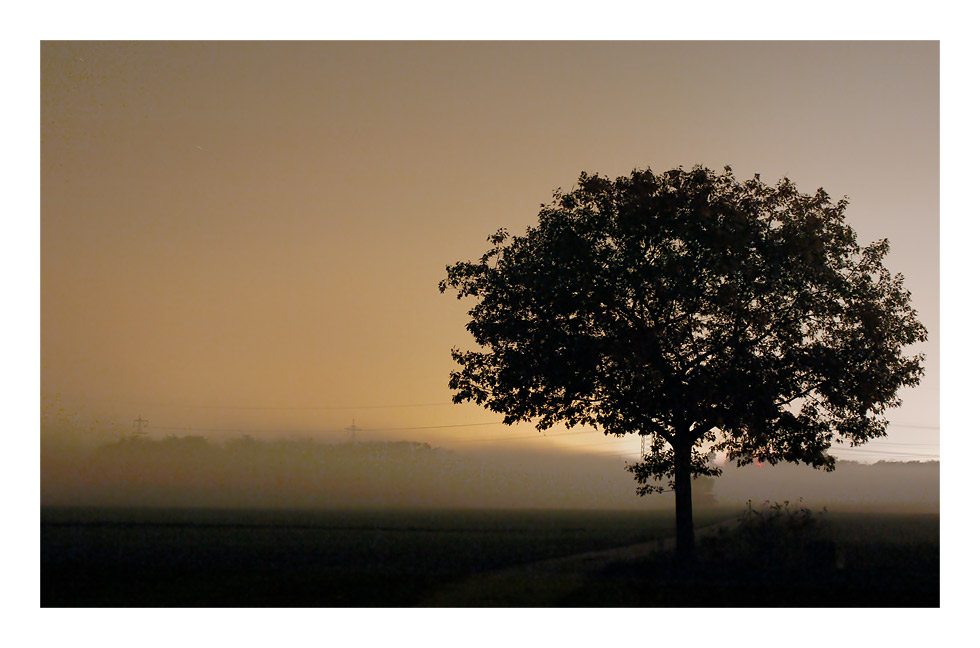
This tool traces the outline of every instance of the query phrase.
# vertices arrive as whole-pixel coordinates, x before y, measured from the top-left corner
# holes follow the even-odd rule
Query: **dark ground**
[[[679,575],[667,553],[656,553],[642,558],[610,564],[591,577],[588,588],[580,589],[560,602],[561,606],[621,607],[938,607],[940,603],[939,568],[938,515],[860,514],[839,514],[830,519],[829,539],[816,542],[812,548],[796,557],[776,557],[762,552],[734,561],[724,541],[706,540],[699,546],[699,560],[693,574]]]
[[[599,562],[575,576],[574,587],[548,589],[550,575],[534,567],[550,559],[658,540],[672,535],[673,513],[594,511],[294,511],[41,509],[41,606],[48,607],[402,607],[424,604],[461,582],[479,583],[510,568],[536,584],[533,598],[518,598],[514,606],[674,606],[697,607],[732,606],[937,606],[939,602],[938,515],[920,516],[838,514],[829,527],[831,540],[814,556],[806,556],[805,569],[750,559],[734,560],[722,542],[704,540],[698,569],[683,580],[675,575],[668,551]],[[457,607],[481,605],[476,599],[446,598],[439,605]],[[732,511],[717,511],[698,520],[702,526],[733,515]],[[524,592],[521,581],[500,581]]]

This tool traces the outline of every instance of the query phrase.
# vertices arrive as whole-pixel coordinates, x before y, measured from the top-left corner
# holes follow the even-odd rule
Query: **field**
[[[47,509],[41,515],[41,605],[47,607],[238,607],[261,606],[291,607],[520,606],[581,606],[868,605],[938,605],[938,515],[918,516],[841,514],[831,519],[828,527],[835,540],[832,564],[821,564],[800,583],[799,576],[726,560],[722,546],[706,537],[697,573],[680,580],[673,573],[668,551],[650,551],[670,542],[673,516],[665,512],[469,510],[349,510],[323,511]],[[734,515],[732,511],[716,510],[695,520],[704,528]]]
[[[676,576],[668,552],[653,553],[609,564],[590,576],[587,590],[583,587],[562,600],[564,606],[715,607],[939,607],[940,598],[939,575],[939,516],[935,514],[910,514],[840,513],[828,516],[818,540],[794,555],[778,545],[745,549],[730,534],[705,537],[699,543],[699,562],[692,575]]]

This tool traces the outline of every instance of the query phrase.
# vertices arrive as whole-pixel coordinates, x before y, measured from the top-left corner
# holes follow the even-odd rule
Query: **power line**
[[[297,430],[254,429],[226,428],[200,428],[194,427],[156,426],[152,429],[157,430],[195,432],[228,432],[251,433],[261,434],[266,433],[293,433]]]
[[[540,438],[550,438],[571,436],[593,432],[593,430],[561,433],[547,434],[541,433],[533,435],[510,436],[500,437],[489,437],[478,439],[464,439],[440,441],[440,443],[451,444],[479,443],[484,442],[494,442],[500,440],[516,440]]]
[[[564,437],[585,434],[602,433],[594,429],[587,429],[573,432],[508,436],[498,436],[474,439],[445,440],[446,444],[493,442],[504,440],[516,440],[537,438]],[[437,425],[369,428],[358,428],[359,431],[372,432],[407,431],[420,430],[449,429],[498,425],[504,424],[500,421],[489,422]],[[298,430],[226,428],[203,428],[187,426],[154,426],[155,430],[176,431],[215,432],[226,433],[230,432],[264,434],[271,433],[294,433]],[[922,453],[901,453],[893,450],[862,447],[835,447],[834,450],[845,452],[857,452],[881,454],[904,454],[908,456],[926,456]],[[874,446],[937,446],[932,443],[923,443],[876,441]],[[614,439],[604,439],[598,442],[580,445],[586,447],[609,445],[627,440],[621,436]],[[324,432],[339,432],[344,430],[330,428],[317,431]]]
[[[542,438],[550,438],[572,436],[581,434],[594,433],[594,429],[573,432],[546,434],[542,433],[529,435],[487,437],[478,439],[454,439],[441,440],[440,443],[448,445],[472,443],[492,443],[497,441]],[[213,432],[228,433],[232,432],[253,434],[286,433],[297,433],[297,430],[257,429],[227,428],[209,428],[166,426],[154,426],[154,430],[194,432]],[[491,422],[426,426],[419,426],[388,428],[357,428],[357,432],[377,432],[419,430],[444,429],[498,425],[502,425],[501,421]],[[332,433],[346,431],[338,429],[325,429],[316,431]]]
[[[110,396],[94,396],[93,400],[146,405],[156,407],[168,407],[192,409],[239,410],[259,410],[282,411],[296,410],[303,411],[332,410],[384,409],[445,406],[454,405],[451,401],[387,404],[302,406],[241,405],[208,405],[176,402],[162,403],[146,403],[145,401],[127,398],[114,398]],[[84,394],[59,392],[55,395],[79,398],[86,398]]]
[[[877,450],[869,448],[837,448],[836,451],[840,453],[854,453],[858,455],[869,455],[884,456],[930,458],[939,459],[938,453],[924,453],[906,452],[886,450]]]
[[[370,405],[330,406],[287,406],[283,407],[271,406],[212,405],[168,404],[160,406],[167,407],[178,407],[192,409],[242,410],[293,411],[315,411],[340,410],[385,409],[441,406],[452,405],[452,402],[432,402],[430,403],[392,404]]]
[[[441,429],[446,428],[472,427],[477,426],[498,425],[502,425],[503,423],[499,421],[493,422],[444,425],[424,426],[402,427],[372,428],[357,428],[362,431],[393,431],[416,430]]]
[[[441,401],[437,402],[390,404],[347,405],[327,406],[297,406],[235,405],[199,405],[183,403],[156,403],[156,407],[176,407],[192,409],[240,410],[295,411],[361,410],[374,409],[388,409],[447,406],[456,404],[451,401]],[[889,422],[887,427],[896,428],[939,430],[941,426],[935,425],[907,424]],[[133,403],[141,401],[127,400],[121,401]],[[412,428],[384,428],[388,429],[414,429]]]
[[[934,442],[904,442],[881,440],[876,439],[870,442],[876,447],[881,445],[894,446],[925,446],[938,447],[940,443]]]
[[[156,426],[152,429],[158,430],[179,431],[214,432],[234,432],[263,434],[264,433],[295,433],[299,430],[264,429],[220,428],[208,428],[169,426]],[[391,428],[356,428],[362,432],[370,432],[435,429],[498,425],[502,423],[496,420],[495,422],[473,423],[449,425],[407,427]],[[317,432],[338,432],[347,430],[333,429],[324,429]]]

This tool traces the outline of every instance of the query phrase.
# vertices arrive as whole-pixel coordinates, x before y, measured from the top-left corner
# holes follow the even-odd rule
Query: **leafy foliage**
[[[846,200],[833,202],[821,188],[813,196],[802,193],[786,178],[770,188],[758,177],[739,183],[728,166],[722,175],[700,166],[656,174],[647,168],[613,180],[583,173],[573,191],[555,191],[553,201],[540,210],[538,224],[517,237],[500,230],[488,238],[491,248],[477,261],[452,264],[439,289],[478,299],[467,327],[481,350],[451,352],[460,367],[449,376],[454,402],[473,401],[503,415],[505,424],[535,420],[540,431],[559,424],[594,426],[614,435],[649,434],[654,450],[631,468],[642,494],[660,489],[648,481],[693,476],[718,474],[706,459],[710,452],[722,452],[742,465],[756,460],[800,462],[830,470],[835,460],[826,452],[835,440],[861,444],[886,433],[885,409],[899,405],[898,389],[919,383],[923,356],[903,356],[902,348],[927,339],[899,274],[892,275],[883,265],[887,239],[862,247],[844,219]]]

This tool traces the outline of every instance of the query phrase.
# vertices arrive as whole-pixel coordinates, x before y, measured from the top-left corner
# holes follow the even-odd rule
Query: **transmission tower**
[[[348,432],[348,442],[353,443],[357,443],[356,436],[359,429],[352,418],[352,424],[344,430]]]
[[[134,429],[133,438],[146,434],[145,429],[148,425],[148,420],[142,419],[141,415],[136,419],[134,421]]]

